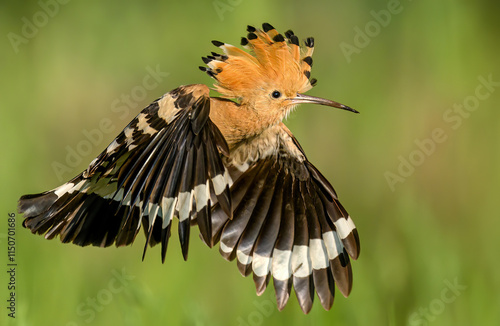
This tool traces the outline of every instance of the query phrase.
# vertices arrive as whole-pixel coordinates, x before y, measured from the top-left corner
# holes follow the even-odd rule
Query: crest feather
[[[248,35],[242,38],[241,45],[250,52],[245,51],[235,46],[217,41],[211,42],[223,50],[224,55],[214,53],[210,56],[202,58],[209,68],[200,67],[201,70],[205,71],[216,80],[215,87],[217,91],[227,98],[238,98],[243,100],[252,96],[255,90],[270,85],[274,85],[284,89],[302,93],[314,86],[316,79],[310,79],[310,74],[312,63],[312,55],[314,48],[314,40],[311,36],[305,40],[302,46],[292,31],[287,31],[284,38],[271,24],[263,23],[262,30],[247,26]]]

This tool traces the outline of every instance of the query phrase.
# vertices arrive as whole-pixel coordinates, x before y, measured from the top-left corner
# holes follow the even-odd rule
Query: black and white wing
[[[333,304],[335,283],[342,294],[347,297],[352,287],[352,274],[349,256],[356,260],[360,250],[358,233],[351,218],[340,203],[332,186],[306,158],[299,144],[282,123],[273,130],[257,139],[253,143],[231,153],[231,158],[226,163],[235,180],[231,188],[232,203],[234,208],[232,220],[228,218],[221,207],[215,206],[212,214],[214,243],[220,240],[220,252],[228,261],[236,258],[238,267],[242,275],[246,276],[253,272],[257,293],[262,295],[272,277],[274,283],[278,308],[283,309],[288,300],[292,285],[303,312],[308,313],[312,306],[315,291],[323,307],[328,310]],[[265,150],[275,141],[274,151]]]
[[[221,133],[209,118],[210,106],[209,89],[204,85],[189,85],[180,87],[166,94],[143,110],[89,166],[86,170],[72,180],[53,190],[39,194],[22,196],[19,202],[19,210],[25,217],[23,225],[34,233],[43,234],[49,239],[59,235],[62,242],[70,242],[80,245],[108,246],[114,243],[119,247],[133,242],[142,224],[147,238],[146,245],[162,244],[161,256],[165,258],[173,217],[179,218],[178,230],[183,256],[187,258],[191,222],[197,223],[204,241],[211,246],[211,203],[216,200],[229,217],[232,211],[229,189],[232,181],[220,158],[229,155],[229,149]]]

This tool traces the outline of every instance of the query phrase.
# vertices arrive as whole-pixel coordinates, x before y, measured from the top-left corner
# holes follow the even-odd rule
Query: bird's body
[[[216,89],[223,97],[210,97],[208,87],[200,84],[181,86],[167,93],[143,110],[89,166],[86,170],[69,182],[53,190],[40,194],[23,196],[18,207],[25,216],[24,226],[48,238],[59,235],[62,242],[72,242],[79,245],[120,246],[132,243],[142,225],[146,235],[146,246],[161,243],[163,261],[166,253],[173,217],[180,219],[178,229],[183,255],[187,259],[191,225],[198,225],[202,240],[211,247],[220,241],[220,252],[227,260],[237,259],[239,271],[246,276],[253,272],[258,295],[264,291],[269,281],[273,279],[279,308],[283,310],[293,285],[302,309],[307,313],[311,308],[315,289],[324,308],[329,309],[333,303],[334,283],[346,297],[352,288],[352,274],[349,256],[355,259],[359,256],[359,239],[353,222],[338,200],[332,186],[307,159],[301,146],[282,121],[298,103],[315,103],[355,111],[339,103],[300,94],[314,86],[315,80],[309,79],[314,41],[308,37],[302,50],[293,31],[285,33],[287,40],[269,24],[264,24],[261,31],[249,26],[247,38],[242,38],[242,44],[253,51],[253,55],[227,44],[213,41],[224,53],[202,58],[209,68],[201,68],[217,81]]]

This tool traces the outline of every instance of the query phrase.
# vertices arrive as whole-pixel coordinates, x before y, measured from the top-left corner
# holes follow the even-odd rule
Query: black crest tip
[[[262,27],[263,27],[264,32],[266,32],[266,33],[271,30],[275,28],[274,27],[268,23],[263,23]]]
[[[252,33],[256,31],[256,28],[252,26],[248,25],[247,26],[247,32]]]
[[[252,40],[257,39],[257,35],[254,33],[249,33],[247,36],[248,40]]]
[[[285,36],[289,39],[294,35],[294,32],[292,30],[288,30],[285,32]]]
[[[243,37],[241,39],[241,45],[244,46],[248,45],[248,43],[249,43],[247,38]]]
[[[285,41],[283,35],[279,34],[278,34],[273,37],[273,41],[278,42],[283,42]]]
[[[299,46],[299,40],[297,36],[293,35],[290,38],[290,43],[295,45]]]
[[[304,58],[303,61],[307,63],[308,65],[312,67],[313,61],[311,56],[308,56]]]
[[[305,45],[310,48],[314,47],[314,38],[312,37],[308,37],[305,41]]]
[[[213,39],[212,44],[218,47],[222,46],[223,44],[224,46],[224,43],[219,41],[214,40]]]

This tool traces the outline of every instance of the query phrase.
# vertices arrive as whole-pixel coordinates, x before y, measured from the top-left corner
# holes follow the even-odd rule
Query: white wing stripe
[[[324,242],[323,243],[323,239],[310,239],[309,243],[310,251],[310,255],[312,263],[312,268],[317,270],[320,269],[327,268],[329,265],[329,263]]]
[[[223,252],[227,253],[231,253],[233,249],[233,248],[230,247],[224,244],[223,241],[220,241],[220,248]]]
[[[70,193],[73,191],[71,191],[74,186],[74,184],[72,183],[67,183],[55,189],[54,192],[55,195],[60,198],[62,196],[66,193]]]
[[[274,278],[281,281],[285,281],[289,279],[292,274],[291,259],[292,251],[288,250],[280,250],[275,248],[273,251],[272,266],[272,273]]]
[[[199,212],[206,206],[209,199],[209,185],[208,181],[204,184],[202,184],[195,186],[194,191],[194,195],[196,203],[196,208],[197,212]]]
[[[179,193],[178,197],[177,206],[176,208],[179,212],[179,221],[181,222],[185,220],[189,217],[192,205],[192,191],[188,192],[183,192]]]
[[[343,239],[347,238],[350,233],[356,228],[350,216],[349,215],[347,219],[341,217],[336,221],[334,223],[337,229],[338,235],[339,235],[341,239]]]
[[[225,175],[216,175],[213,179],[212,177],[212,181],[214,188],[214,190],[216,195],[220,195],[225,189],[227,185],[231,186],[232,182],[232,180],[226,168],[224,174]]]
[[[271,268],[271,257],[262,256],[258,254],[254,253],[253,256],[252,268],[256,276],[260,277],[264,277],[267,276]]]
[[[173,198],[166,198],[164,197],[162,201],[162,210],[164,215],[163,218],[162,228],[165,229],[170,223],[174,213],[176,204],[177,202],[177,197]]]
[[[338,241],[338,236],[333,232],[335,231],[329,231],[324,233],[323,234],[323,238],[327,251],[328,255],[328,259],[331,260],[335,259],[343,249],[341,244],[339,239]]]
[[[309,276],[312,272],[312,266],[311,261],[309,255],[309,247],[306,245],[294,245],[293,247],[291,260],[293,275],[299,277],[305,277]]]
[[[251,263],[252,261],[252,256],[250,256],[244,253],[241,250],[237,250],[237,257],[239,262],[245,265],[247,265]]]

